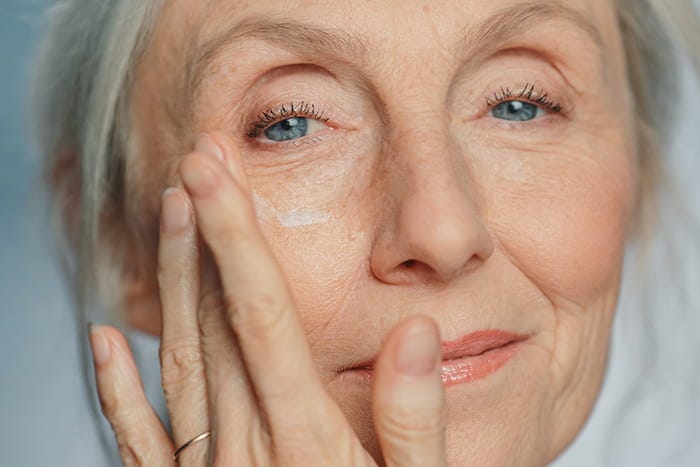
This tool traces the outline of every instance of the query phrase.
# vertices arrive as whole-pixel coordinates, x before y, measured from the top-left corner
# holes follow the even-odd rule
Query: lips
[[[526,340],[528,336],[501,330],[483,330],[465,335],[457,339],[441,343],[442,358],[441,369],[441,376],[445,386],[451,386],[483,379],[492,374],[502,367],[513,357],[517,354],[520,343]],[[343,371],[353,373],[365,380],[371,380],[374,369],[375,358],[369,361],[365,362]]]
[[[485,330],[472,333],[451,341],[445,342],[441,344],[442,356],[442,360],[450,360],[468,357],[478,356],[490,351],[507,346],[510,344],[525,340],[527,336],[512,333],[500,330]]]

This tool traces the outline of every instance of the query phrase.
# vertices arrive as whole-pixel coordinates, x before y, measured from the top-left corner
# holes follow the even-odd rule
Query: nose
[[[462,274],[474,271],[490,257],[494,248],[493,240],[480,215],[477,203],[478,190],[471,182],[466,156],[452,140],[446,126],[432,131],[414,131],[394,132],[387,142],[383,156],[384,168],[379,182],[389,198],[383,205],[379,226],[372,249],[370,262],[373,275],[383,282],[391,284],[407,284],[421,282],[446,282]],[[414,121],[409,123],[412,128],[417,128]]]

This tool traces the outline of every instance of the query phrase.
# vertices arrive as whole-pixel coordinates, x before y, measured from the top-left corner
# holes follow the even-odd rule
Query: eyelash
[[[492,108],[500,103],[512,100],[525,100],[531,103],[539,105],[553,112],[558,113],[562,112],[562,106],[551,99],[548,93],[541,89],[537,92],[534,84],[526,84],[520,92],[513,92],[510,88],[504,87],[486,98],[486,103],[489,108]]]
[[[297,117],[307,117],[328,123],[329,118],[324,115],[325,111],[316,109],[314,104],[302,101],[298,103],[293,102],[281,106],[276,110],[270,108],[259,114],[256,121],[252,123],[247,135],[251,139],[257,138],[260,134],[273,125],[288,118]],[[486,98],[486,104],[490,109],[503,102],[514,100],[524,100],[541,106],[555,113],[563,112],[562,106],[551,99],[548,93],[541,89],[537,92],[535,85],[527,83],[519,92],[513,92],[509,87],[503,87]]]
[[[286,119],[296,117],[305,117],[310,118],[324,122],[328,122],[329,118],[324,115],[325,111],[316,109],[314,104],[303,101],[299,103],[292,102],[287,105],[282,105],[278,110],[269,109],[259,114],[256,121],[252,124],[250,129],[246,135],[250,138],[256,138],[263,132],[270,127],[275,124]]]

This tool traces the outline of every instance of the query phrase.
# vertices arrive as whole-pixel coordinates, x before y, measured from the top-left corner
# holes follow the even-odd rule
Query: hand
[[[435,322],[425,317],[413,317],[396,326],[387,337],[376,363],[373,379],[372,413],[383,459],[374,459],[363,447],[339,407],[322,386],[287,283],[257,225],[250,188],[237,151],[224,134],[215,134],[201,138],[194,152],[184,157],[178,170],[185,189],[169,189],[164,193],[159,252],[159,279],[162,310],[161,366],[163,386],[172,426],[172,438],[166,432],[147,401],[125,339],[113,327],[93,327],[91,335],[99,394],[104,414],[112,424],[125,466],[172,466],[173,450],[203,432],[212,431],[212,438],[190,445],[179,457],[180,466],[224,465],[347,466],[440,466],[446,464],[445,439],[446,412],[444,392],[439,372],[440,340]]]

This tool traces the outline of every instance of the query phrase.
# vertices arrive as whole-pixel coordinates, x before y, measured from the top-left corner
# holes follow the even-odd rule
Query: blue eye
[[[264,131],[265,136],[272,141],[287,141],[303,137],[307,135],[309,125],[308,118],[302,117],[293,117],[278,122],[272,125]]]
[[[493,116],[503,120],[520,122],[532,120],[538,116],[540,109],[537,105],[529,102],[517,100],[508,100],[493,106],[492,111]]]

